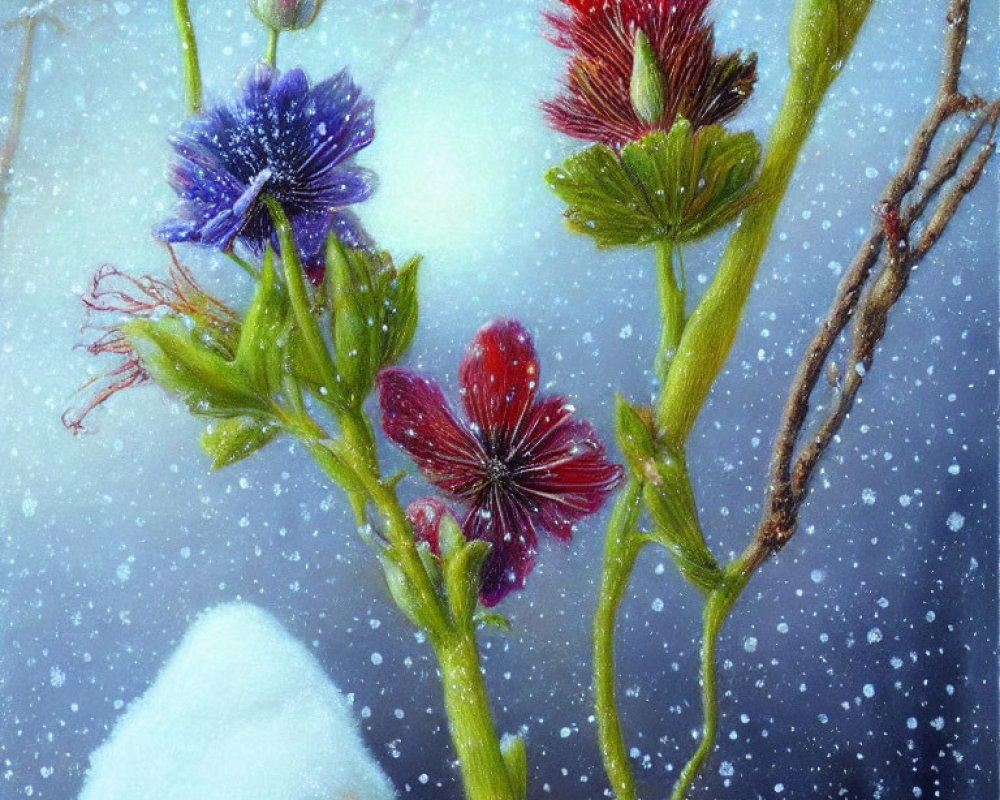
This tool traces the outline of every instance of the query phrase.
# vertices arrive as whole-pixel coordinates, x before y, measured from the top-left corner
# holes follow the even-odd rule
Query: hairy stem
[[[451,738],[461,766],[465,800],[518,800],[499,745],[499,741],[490,710],[473,631],[465,631],[435,647],[441,670],[445,707]]]
[[[595,693],[595,714],[597,722],[600,752],[615,796],[621,800],[635,800],[636,793],[616,703],[614,649],[614,639],[617,611],[643,541],[634,532],[635,519],[640,509],[641,485],[634,481],[629,483],[617,500],[608,527],[599,600],[594,622],[593,655],[593,677]]]
[[[187,0],[173,0],[173,7],[180,45],[184,80],[184,86],[186,109],[189,114],[196,114],[202,109],[202,86],[196,39]]]

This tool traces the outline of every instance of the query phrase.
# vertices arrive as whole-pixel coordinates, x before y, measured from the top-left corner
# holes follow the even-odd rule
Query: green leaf
[[[179,317],[168,316],[156,320],[136,319],[124,324],[122,331],[139,356],[142,365],[156,382],[166,390],[181,395],[193,413],[210,416],[231,416],[267,412],[268,404],[250,383],[244,371],[235,364],[220,355]]]
[[[515,796],[518,800],[525,800],[527,793],[527,759],[525,743],[521,736],[510,734],[504,734],[500,742],[501,752]]]
[[[604,144],[596,144],[569,158],[562,167],[549,170],[547,178],[550,188],[567,203],[566,217],[572,230],[592,236],[599,247],[623,245],[645,246],[660,241],[681,244],[701,239],[731,222],[754,198],[755,173],[760,159],[760,146],[752,133],[730,134],[717,124],[696,129],[679,117],[668,132],[657,131],[623,147],[620,156]]]
[[[510,633],[512,629],[511,623],[507,617],[497,613],[487,612],[481,608],[474,613],[473,620],[478,628],[491,628],[504,633]]]
[[[363,485],[357,476],[352,466],[353,460],[351,453],[344,452],[345,446],[341,440],[334,439],[304,440],[311,455],[319,464],[325,473],[329,476],[348,494],[363,494]]]
[[[235,417],[221,420],[212,424],[200,437],[200,443],[204,451],[213,458],[211,470],[215,471],[238,462],[262,448],[275,437],[279,430],[277,425],[256,417]]]

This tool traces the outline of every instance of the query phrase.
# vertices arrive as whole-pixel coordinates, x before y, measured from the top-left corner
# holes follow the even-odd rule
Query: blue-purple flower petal
[[[216,107],[188,120],[170,142],[177,156],[167,179],[178,196],[172,217],[153,229],[155,237],[168,242],[194,242],[224,250],[238,243],[259,256],[268,242],[277,244],[274,228],[262,200],[265,194],[277,199],[290,219],[302,262],[321,274],[327,236],[334,231],[350,245],[371,244],[354,215],[344,209],[370,197],[376,184],[373,172],[353,165],[352,156],[373,140],[373,107],[345,70],[312,87],[300,68],[281,74],[264,63],[250,68],[236,104]]]

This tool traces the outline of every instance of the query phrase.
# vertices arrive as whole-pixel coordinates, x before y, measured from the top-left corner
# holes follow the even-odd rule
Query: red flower
[[[656,130],[669,130],[678,115],[688,120],[695,128],[723,121],[733,115],[747,99],[756,80],[756,56],[752,53],[744,60],[739,51],[723,56],[715,55],[713,26],[704,18],[710,0],[560,0],[570,9],[568,16],[548,13],[544,16],[552,27],[551,42],[571,53],[564,94],[541,104],[553,128],[570,136],[619,148]],[[644,121],[634,109],[630,92],[636,35],[641,30],[646,36],[663,80],[663,113],[652,122]]]
[[[621,481],[622,469],[606,460],[603,445],[589,423],[573,419],[573,407],[563,397],[535,397],[539,378],[537,357],[529,334],[518,321],[498,319],[478,330],[459,367],[460,396],[469,424],[457,420],[438,385],[432,380],[397,367],[381,371],[377,384],[385,434],[412,457],[429,482],[468,507],[462,526],[466,538],[488,540],[493,546],[484,569],[480,597],[485,606],[495,605],[512,590],[521,588],[534,563],[537,547],[536,528],[543,528],[562,540],[569,540],[574,523],[597,510]],[[433,518],[414,525],[420,537],[433,543],[428,528],[436,530],[441,512],[432,509]]]
[[[115,367],[90,379],[78,391],[87,393],[81,406],[63,412],[62,423],[75,434],[85,431],[84,419],[95,409],[119,391],[151,382],[151,378],[141,364],[139,357],[123,332],[123,325],[131,319],[147,319],[170,314],[188,317],[202,325],[221,331],[233,331],[239,323],[234,312],[208,294],[200,287],[187,267],[180,263],[170,246],[171,267],[167,281],[149,276],[134,277],[108,264],[101,265],[92,277],[89,289],[81,298],[86,314],[82,330],[92,335],[92,340],[78,345],[94,356],[111,355],[119,360]]]

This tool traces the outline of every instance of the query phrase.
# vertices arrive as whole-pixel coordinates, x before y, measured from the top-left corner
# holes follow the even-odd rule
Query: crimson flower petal
[[[484,326],[476,334],[461,363],[459,377],[464,407],[472,422],[468,428],[455,419],[437,383],[399,368],[384,369],[377,382],[386,435],[410,454],[429,481],[464,502],[468,510],[461,527],[466,538],[488,541],[492,548],[481,575],[480,598],[485,606],[497,605],[510,591],[521,589],[536,560],[538,529],[544,529],[563,540],[571,538],[573,525],[584,516],[596,512],[622,479],[622,468],[607,461],[604,448],[590,424],[573,418],[574,408],[564,397],[536,397],[539,372],[536,354],[529,333],[517,321],[500,319]],[[436,546],[443,505],[411,505],[407,512],[417,538]]]
[[[512,591],[523,588],[527,576],[534,567],[537,550],[537,538],[529,510],[512,495],[501,491],[493,490],[483,494],[472,507],[463,525],[463,532],[468,539],[481,539],[489,542],[492,546],[481,575],[480,599],[485,607],[495,606]]]
[[[387,437],[411,456],[422,473],[432,484],[458,497],[470,497],[484,472],[486,458],[481,445],[468,430],[457,422],[438,384],[432,380],[400,368],[388,368],[381,371],[377,379],[377,392],[383,418],[383,429]]]
[[[573,406],[561,396],[547,397],[532,408],[526,429],[528,433],[520,447],[531,457],[514,457],[520,463],[512,469],[512,474],[520,492],[531,504],[541,526],[560,539],[569,540],[573,523],[583,517],[596,512],[621,482],[622,468],[607,461],[603,444],[589,422],[572,418]]]
[[[571,55],[560,95],[541,104],[551,126],[566,135],[593,142],[601,142],[618,149],[631,141],[637,141],[654,130],[669,130],[678,115],[688,120],[695,128],[728,120],[747,101],[756,80],[756,56],[743,56],[739,51],[725,55],[715,54],[713,26],[707,16],[709,0],[561,0],[569,14],[544,13],[551,28],[550,41]],[[631,103],[630,86],[636,31],[642,30],[649,42],[665,84],[663,113],[652,123],[640,118]]]
[[[493,321],[479,329],[468,347],[459,369],[459,380],[463,405],[491,457],[506,449],[516,437],[535,396],[539,372],[537,357],[529,332],[518,322],[501,318]]]

